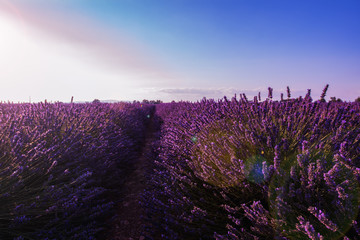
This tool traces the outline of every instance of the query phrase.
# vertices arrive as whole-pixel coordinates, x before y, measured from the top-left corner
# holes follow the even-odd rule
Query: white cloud
[[[18,8],[12,9],[0,2],[0,31],[2,35],[0,39],[0,95],[0,100],[21,101],[28,101],[30,96],[33,101],[52,100],[68,101],[73,95],[77,100],[108,99],[129,100],[138,99],[142,96],[135,97],[140,87],[159,86],[162,82],[173,78],[163,66],[153,63],[154,59],[136,43],[121,39],[105,30],[101,30],[100,26],[76,22],[74,16],[60,16],[55,14],[39,12],[39,9]]]
[[[169,101],[173,100],[177,101],[182,100],[196,101],[200,100],[205,97],[209,99],[220,99],[224,97],[231,98],[236,94],[238,99],[240,94],[245,94],[248,99],[252,100],[254,96],[258,96],[259,91],[261,94],[262,101],[268,97],[268,89],[266,88],[245,89],[220,87],[221,88],[153,88],[149,89],[147,88],[143,89],[143,92],[147,92],[151,95],[158,95],[160,99],[165,99],[165,101]],[[282,89],[273,89],[273,100],[279,100],[282,92],[285,99],[287,96],[286,88]],[[291,97],[296,98],[300,96],[305,96],[307,89],[302,90],[291,90]]]
[[[95,98],[112,98],[116,97],[116,99],[130,98],[131,89],[135,89],[142,85],[145,80],[135,75],[125,71],[121,74],[82,60],[81,54],[70,46],[66,44],[59,44],[45,39],[19,27],[19,23],[10,19],[0,16],[0,32],[6,33],[0,39],[0,100],[21,101],[28,101],[29,97],[34,101],[41,101],[45,99],[52,100],[68,101],[74,95],[76,99],[87,100],[91,100]]]

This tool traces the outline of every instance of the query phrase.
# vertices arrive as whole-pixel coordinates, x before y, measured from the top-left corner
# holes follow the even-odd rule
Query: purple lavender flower
[[[290,99],[291,98],[291,94],[289,86],[287,86],[287,98]]]
[[[268,89],[268,98],[271,100],[273,97],[273,90],[270,86]]]
[[[315,240],[323,240],[324,238],[321,234],[316,232],[314,228],[310,223],[310,222],[305,220],[303,216],[299,216],[298,218],[299,224],[297,222],[296,227],[296,229],[301,232],[305,233],[310,239]]]
[[[328,89],[329,88],[329,84],[327,84],[323,90],[321,95],[320,98],[321,101],[325,101],[325,97]]]
[[[331,231],[336,232],[338,230],[338,226],[330,220],[328,218],[322,210],[317,209],[317,207],[309,207],[308,209],[310,213],[311,213],[322,223],[326,226],[326,228],[330,229]]]

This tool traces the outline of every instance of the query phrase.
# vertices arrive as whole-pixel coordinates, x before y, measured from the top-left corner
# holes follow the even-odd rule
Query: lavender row
[[[151,186],[146,192],[144,204],[148,212],[148,218],[151,222],[148,228],[148,234],[150,238],[177,239],[360,239],[358,210],[360,193],[359,183],[360,169],[360,104],[352,102],[325,102],[324,96],[318,101],[312,101],[309,92],[305,98],[291,99],[288,92],[288,99],[280,101],[271,101],[271,89],[269,89],[269,98],[262,102],[256,97],[251,102],[243,94],[240,99],[203,100],[196,103],[183,103],[162,104],[157,107],[157,113],[163,117],[162,137],[158,145],[158,165],[153,174]]]
[[[0,202],[1,206],[0,231],[0,239],[93,239],[104,234],[109,221],[114,214],[115,204],[120,198],[118,192],[122,185],[127,174],[126,169],[130,166],[143,139],[148,115],[149,109],[134,105],[124,104],[86,104],[41,103],[37,104],[0,104]]]

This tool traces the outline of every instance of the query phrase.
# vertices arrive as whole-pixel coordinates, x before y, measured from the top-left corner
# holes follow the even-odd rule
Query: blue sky
[[[19,0],[11,1],[0,0],[0,30],[11,32],[0,44],[9,55],[16,54],[17,58],[6,56],[0,57],[0,66],[13,69],[0,76],[6,88],[0,94],[2,100],[25,101],[31,96],[36,102],[44,99],[66,101],[73,96],[78,100],[107,99],[127,100],[160,99],[165,101],[178,100],[197,100],[203,97],[220,98],[224,95],[230,96],[244,92],[250,97],[261,91],[263,96],[267,96],[267,87],[273,86],[276,98],[290,86],[294,96],[304,95],[308,88],[312,89],[313,98],[318,98],[324,86],[330,84],[328,97],[335,96],[347,100],[353,100],[360,95],[360,9],[360,2],[353,0],[304,0],[300,1],[270,0],[69,0]]]

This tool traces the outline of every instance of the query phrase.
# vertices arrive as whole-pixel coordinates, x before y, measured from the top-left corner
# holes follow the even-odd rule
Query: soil
[[[156,130],[153,118],[151,115],[150,120],[145,136],[145,143],[142,149],[140,156],[136,161],[133,169],[127,178],[124,186],[123,193],[124,198],[122,202],[120,202],[117,209],[117,213],[114,226],[112,228],[110,235],[107,239],[110,240],[144,240],[145,236],[143,235],[145,223],[143,217],[145,213],[140,204],[141,196],[146,186],[146,174],[152,163],[150,162],[148,157],[147,157],[152,150],[152,144],[156,139]]]

